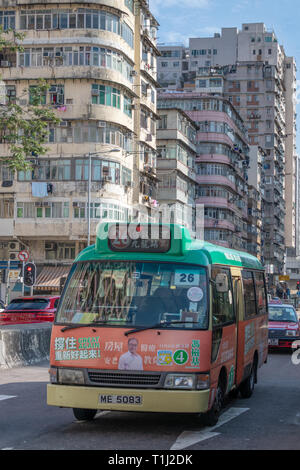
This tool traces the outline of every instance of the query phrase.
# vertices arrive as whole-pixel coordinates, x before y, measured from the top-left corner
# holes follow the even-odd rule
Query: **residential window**
[[[49,89],[50,100],[50,104],[53,105],[63,105],[64,103],[64,85],[51,85]]]
[[[166,115],[161,115],[159,120],[158,121],[158,129],[167,129],[168,116]]]
[[[44,12],[39,10],[21,10],[20,19],[20,29],[35,29],[39,30],[52,29],[98,29],[109,31],[119,35],[125,40],[130,47],[133,47],[133,31],[124,21],[120,20],[119,16],[113,14],[106,11],[101,10],[85,9],[83,8],[76,11],[69,9],[63,10],[45,10]],[[14,20],[6,21],[2,20],[4,25],[10,24],[14,25]]]
[[[146,112],[142,109],[141,108],[140,115],[140,123],[141,127],[147,130],[148,128],[148,116]]]
[[[1,10],[0,13],[0,28],[1,26],[3,30],[6,31],[10,29],[15,29],[15,11],[10,10],[10,11],[5,10]]]
[[[116,162],[96,159],[92,161],[92,172],[91,177],[92,181],[108,181],[114,184],[120,184],[120,164]],[[89,163],[88,159],[76,159],[75,164],[75,180],[82,181],[88,181]]]
[[[204,79],[199,79],[198,84],[199,88],[206,88],[207,81]]]
[[[13,218],[14,214],[14,199],[2,197],[0,199],[0,218],[3,219],[9,218]]]
[[[75,257],[75,243],[58,243],[57,258],[60,259],[74,259]]]
[[[98,104],[115,107],[115,108],[120,109],[120,103],[121,97],[120,90],[110,86],[101,85],[93,84],[92,87],[92,104]]]
[[[7,85],[5,86],[6,96],[6,104],[13,103],[15,103],[16,99],[16,86],[14,85]]]
[[[30,86],[29,89],[29,104],[32,105],[45,105],[46,103],[46,90],[39,93],[38,92],[37,86]]]
[[[30,202],[17,202],[17,217],[20,218],[34,218],[35,213],[34,208],[35,210],[34,203]]]
[[[45,207],[45,217],[48,218],[68,218],[69,216],[69,202],[51,202],[49,206],[50,207]]]
[[[124,106],[123,110],[125,114],[127,114],[131,119],[132,115],[132,99],[124,95]]]

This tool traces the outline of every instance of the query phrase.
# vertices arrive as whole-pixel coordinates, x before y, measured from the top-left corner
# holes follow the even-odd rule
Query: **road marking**
[[[0,395],[0,401],[2,400],[11,399],[9,398],[14,398],[17,396],[2,395]]]
[[[210,427],[206,427],[199,431],[185,431],[181,434],[179,436],[174,444],[172,445],[171,450],[180,450],[190,446],[194,444],[216,436],[220,434],[219,432],[212,432],[212,431],[228,422],[237,417],[241,414],[249,410],[249,408],[230,408],[221,415],[218,422],[215,426]]]

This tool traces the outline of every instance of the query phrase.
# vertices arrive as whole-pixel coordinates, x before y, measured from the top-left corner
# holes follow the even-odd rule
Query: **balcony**
[[[224,176],[218,175],[197,175],[197,180],[198,184],[209,184],[227,186],[236,191],[236,187],[235,183],[231,181],[231,180]]]
[[[235,227],[233,223],[225,219],[215,219],[205,218],[204,224],[205,228],[206,228],[227,229],[233,232],[235,231]]]

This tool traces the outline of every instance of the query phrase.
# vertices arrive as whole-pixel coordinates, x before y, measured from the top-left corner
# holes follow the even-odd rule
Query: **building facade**
[[[268,30],[263,23],[245,23],[240,30],[236,28],[222,28],[221,32],[209,38],[189,38],[189,48],[183,48],[182,54],[189,58],[188,71],[181,75],[179,89],[188,91],[193,89],[204,93],[223,94],[238,111],[247,126],[250,146],[261,147],[266,155],[264,158],[262,184],[261,188],[265,187],[265,196],[262,202],[263,220],[263,232],[267,233],[263,244],[262,259],[272,272],[279,274],[283,272],[286,247],[295,247],[296,223],[295,197],[296,192],[295,109],[296,69],[294,58],[286,56],[284,48],[280,46],[273,30]],[[161,57],[158,62],[158,78],[164,88],[168,88],[168,77],[162,77]]]
[[[0,75],[6,87],[7,100],[16,100],[25,105],[31,100],[31,95],[39,79],[44,79],[49,86],[42,103],[52,108],[60,119],[60,124],[49,128],[49,138],[46,155],[31,158],[32,170],[13,174],[3,165],[1,169],[0,206],[2,223],[0,229],[0,259],[15,261],[20,249],[26,248],[38,268],[38,280],[35,290],[53,291],[59,288],[59,278],[66,272],[77,253],[95,239],[96,227],[101,220],[125,221],[141,217],[142,209],[151,205],[143,200],[144,181],[157,186],[155,172],[156,138],[156,58],[159,53],[156,46],[158,24],[149,9],[148,2],[144,0],[97,0],[90,2],[40,2],[36,0],[26,0],[20,4],[14,0],[0,0],[0,22],[5,30],[10,27],[25,34],[22,52],[1,51],[0,56]],[[0,142],[0,155],[5,156],[9,154],[8,146],[3,138]]]
[[[158,108],[163,112],[165,108],[175,107],[183,110],[198,126],[196,141],[196,150],[197,154],[196,163],[197,186],[196,191],[196,204],[204,205],[204,237],[207,241],[240,250],[247,251],[248,201],[247,169],[249,164],[249,148],[247,138],[247,131],[240,116],[228,100],[220,96],[211,96],[195,92],[165,93],[159,93]]]
[[[194,122],[182,109],[164,107],[158,110],[159,118],[157,132],[157,162],[158,192],[157,196],[159,203],[160,211],[163,217],[165,211],[167,216],[174,221],[186,225],[192,233],[196,233],[196,206],[195,202],[197,185],[196,170],[196,133],[198,128]],[[158,98],[158,108],[160,107],[160,100],[162,100],[162,107],[165,103],[163,98]]]

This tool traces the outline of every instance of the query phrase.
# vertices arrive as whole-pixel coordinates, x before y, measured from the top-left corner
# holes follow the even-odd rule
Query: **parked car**
[[[49,322],[53,322],[59,299],[59,296],[55,295],[50,295],[48,296],[40,296],[20,297],[12,300],[2,313],[0,313],[0,322],[8,324],[15,323],[28,323]]]
[[[269,313],[268,338],[269,348],[296,348],[300,346],[300,323],[296,310],[292,305],[288,304],[269,304]],[[299,344],[292,344],[298,340]]]
[[[270,299],[268,303],[271,304],[282,304],[282,302],[280,298],[278,297],[274,297]]]
[[[5,303],[0,299],[0,313],[4,311],[5,307]]]

